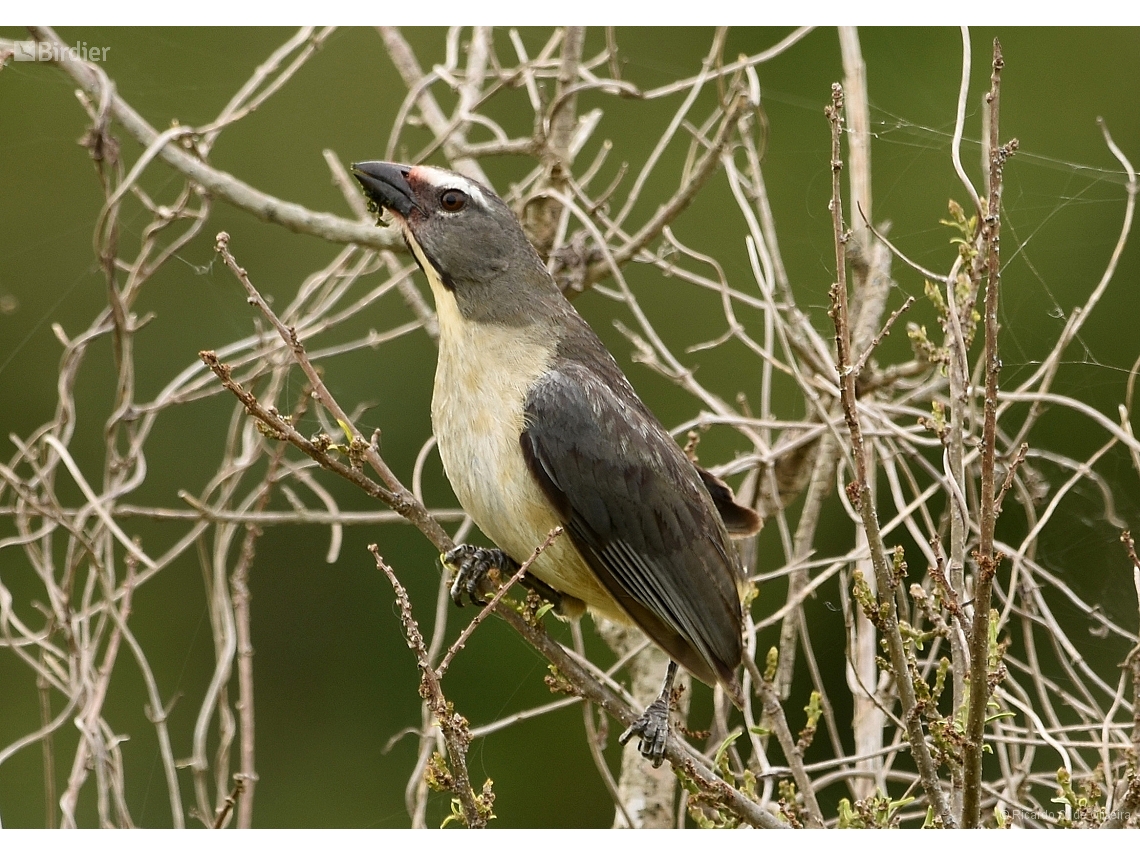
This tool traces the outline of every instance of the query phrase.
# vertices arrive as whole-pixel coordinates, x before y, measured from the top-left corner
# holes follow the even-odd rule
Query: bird
[[[507,204],[487,186],[452,171],[432,166],[369,161],[351,165],[373,211],[394,221],[428,282],[435,302],[439,334],[431,416],[443,468],[461,506],[496,549],[461,544],[442,557],[456,571],[451,597],[479,602],[482,580],[492,569],[515,572],[558,525],[564,530],[529,566],[532,579],[571,619],[588,611],[640,629],[670,657],[662,693],[620,737],[623,744],[637,735],[640,753],[657,767],[665,756],[672,689],[678,663],[707,685],[721,684],[738,708],[743,702],[737,671],[743,656],[742,567],[731,537],[756,533],[762,520],[753,510],[737,503],[728,485],[692,461],[640,398],[604,344],[563,294]]]

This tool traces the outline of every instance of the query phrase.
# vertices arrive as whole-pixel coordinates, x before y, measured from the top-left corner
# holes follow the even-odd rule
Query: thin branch
[[[998,510],[995,486],[996,432],[1000,362],[997,337],[1000,278],[1000,206],[1004,162],[1016,149],[1016,140],[1005,146],[1000,145],[999,133],[1000,83],[1004,62],[999,41],[995,38],[990,91],[988,97],[990,144],[989,196],[983,223],[983,239],[986,250],[987,279],[984,320],[985,342],[985,391],[982,440],[980,526],[979,546],[976,556],[978,567],[974,583],[974,610],[970,641],[970,695],[963,756],[964,774],[962,825],[968,828],[977,827],[980,817],[980,808],[983,741],[988,701],[991,692],[989,664],[991,586],[1000,558],[994,551],[994,532]]]
[[[965,116],[968,102],[972,52],[969,30],[967,26],[960,27],[962,42],[962,61],[959,92],[955,117],[955,125],[951,145],[951,154],[954,167],[960,181],[966,189],[977,211],[981,214],[982,204],[980,197],[962,166],[960,150],[964,130]]]
[[[840,145],[842,130],[843,93],[840,84],[832,84],[832,102],[826,111],[832,130],[831,166],[832,170],[832,195],[830,204],[836,259],[837,281],[832,290],[832,316],[836,329],[837,369],[843,406],[856,466],[855,481],[850,487],[852,501],[860,514],[868,541],[877,582],[880,617],[879,628],[886,640],[912,754],[919,769],[922,785],[931,805],[946,827],[957,827],[937,774],[937,768],[931,755],[917,708],[917,700],[905,649],[899,628],[894,595],[895,585],[880,532],[874,503],[868,499],[868,477],[862,431],[856,407],[855,377],[850,367],[847,288],[845,254],[846,233],[843,226],[840,181],[842,166]]]
[[[768,61],[784,53],[810,33],[814,27],[801,27],[796,29],[771,48],[754,55],[723,65],[709,75],[703,75],[681,79],[643,93],[645,99],[654,99],[689,89],[702,77],[728,77],[742,70]]]
[[[466,719],[453,710],[444,695],[440,683],[440,675],[431,665],[421,632],[412,614],[410,598],[393,571],[381,556],[377,545],[371,544],[368,548],[373,555],[377,566],[387,577],[393,587],[401,615],[408,646],[413,652],[422,675],[422,690],[444,735],[449,760],[450,788],[459,801],[468,828],[484,828],[489,818],[491,805],[485,795],[477,796],[472,788],[466,762],[466,756],[471,738]]]
[[[541,257],[547,258],[554,246],[562,209],[557,197],[567,189],[572,165],[571,139],[577,122],[577,102],[575,84],[578,78],[584,45],[585,28],[578,26],[566,27],[562,41],[562,53],[554,98],[543,120],[541,157],[544,173],[542,182],[535,190],[536,197],[524,208],[523,224],[525,231]],[[544,194],[547,189],[555,191],[549,195]]]
[[[194,157],[178,144],[177,139],[195,133],[188,128],[179,133],[171,133],[161,141],[159,156],[179,172],[214,196],[267,222],[279,225],[293,232],[312,235],[331,242],[357,244],[375,249],[405,252],[406,248],[398,232],[344,219],[331,214],[312,211],[300,205],[273,197]],[[76,58],[50,27],[34,27],[36,39],[54,45],[53,62],[69,74],[85,93],[95,99],[108,98],[110,115],[140,144],[147,148],[159,140],[159,134],[119,96],[106,88],[105,77],[95,65]]]
[[[598,261],[587,270],[585,279],[587,283],[599,281],[609,275],[613,264],[624,266],[652,241],[687,208],[718,166],[721,154],[729,143],[737,120],[749,106],[746,95],[737,95],[731,103],[722,120],[716,136],[680,189],[665,203],[660,206],[650,220],[621,246],[612,253],[612,261]]]
[[[804,802],[808,827],[820,828],[824,827],[824,818],[816,797],[816,789],[803,764],[803,751],[798,745],[787,722],[780,700],[771,683],[767,682],[753,662],[749,661],[746,665],[750,671],[756,690],[760,696],[766,720],[774,729],[779,743]]]
[[[385,488],[371,493],[421,528],[438,546],[449,539],[424,506],[401,484],[380,456],[374,443],[366,443],[353,424],[349,415],[342,410],[305,354],[305,350],[294,329],[286,326],[275,314],[252,284],[247,275],[228,250],[229,236],[223,232],[218,235],[216,249],[246,290],[250,300],[272,324],[289,348],[311,384],[314,394],[334,417],[349,439],[349,454],[357,454],[371,466],[385,484]],[[276,414],[257,407],[267,424],[323,466],[342,473],[350,468],[342,464],[332,467],[333,460],[326,454],[331,442],[322,449],[303,437]],[[219,364],[215,358],[208,365],[217,374]]]

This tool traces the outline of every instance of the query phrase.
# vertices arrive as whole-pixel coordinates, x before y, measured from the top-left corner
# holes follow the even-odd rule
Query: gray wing
[[[558,512],[569,536],[601,583],[631,617],[660,647],[697,677],[711,685],[719,681],[738,693],[734,672],[742,657],[742,614],[737,583],[739,572],[734,549],[696,468],[636,396],[623,377],[609,385],[577,363],[567,362],[548,373],[532,388],[526,403],[526,427],[519,441],[530,470]]]

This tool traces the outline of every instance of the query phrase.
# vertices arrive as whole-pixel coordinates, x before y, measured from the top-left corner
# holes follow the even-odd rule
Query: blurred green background
[[[410,527],[349,528],[338,564],[326,565],[327,532],[288,525],[265,531],[252,575],[257,719],[257,826],[405,826],[404,789],[415,755],[414,736],[384,747],[401,729],[419,726],[418,675],[400,632],[390,588],[363,547],[377,540],[427,621],[436,588],[435,551]],[[1095,124],[1100,115],[1127,156],[1140,160],[1140,30],[976,29],[968,138],[977,140],[992,39],[1000,35],[1006,60],[1002,98],[1002,138],[1019,137],[1022,150],[1005,170],[1003,382],[1029,374],[1100,277],[1120,231],[1126,179]],[[52,324],[75,336],[105,305],[105,282],[92,254],[92,229],[103,198],[87,153],[76,144],[88,123],[63,72],[38,63],[10,63],[0,73],[0,435],[10,457],[9,433],[24,436],[53,416],[59,351]],[[348,216],[320,153],[331,147],[343,162],[381,158],[405,89],[372,29],[340,29],[278,95],[219,137],[210,162],[270,194]],[[938,271],[954,257],[942,219],[949,198],[965,201],[948,156],[962,51],[957,29],[861,29],[872,105],[875,221],[891,220],[891,239],[913,259]],[[149,399],[198,353],[250,334],[255,318],[233,277],[214,259],[214,234],[229,231],[234,252],[262,292],[287,304],[305,277],[334,257],[337,247],[274,227],[218,203],[207,228],[148,284],[135,312],[155,314],[137,338],[140,399]],[[828,128],[822,113],[832,82],[842,77],[836,31],[822,28],[758,71],[768,125],[764,171],[788,272],[800,306],[826,331],[826,295],[835,271],[829,216]],[[111,48],[103,66],[122,96],[156,128],[207,123],[291,31],[272,29],[61,29],[65,41]],[[609,826],[613,809],[585,746],[581,711],[573,708],[509,728],[472,745],[471,776],[494,779],[500,826]],[[200,572],[190,557],[142,588],[130,624],[153,659],[164,698],[184,695],[169,719],[177,755],[184,756],[213,658]],[[347,406],[376,402],[358,424],[382,430],[384,454],[398,475],[409,480],[415,453],[428,433],[433,345],[421,332],[387,346],[323,362],[330,389]],[[1140,254],[1128,246],[1115,281],[1070,354],[1057,385],[1114,418],[1138,342]],[[474,725],[549,699],[543,660],[493,619],[481,627],[446,679],[449,696]],[[1117,621],[1136,624],[1125,561],[1091,491],[1077,490],[1042,560]],[[179,508],[177,490],[200,491],[209,477],[233,404],[220,396],[181,407],[163,419],[148,447],[152,473],[131,501]],[[140,677],[129,657],[121,656],[107,713],[125,744],[129,806],[139,826],[168,826],[169,809]],[[645,89],[697,72],[712,37],[708,28],[618,29],[623,76]],[[632,267],[629,279],[667,341],[689,344],[714,337],[724,329],[718,299],[698,299],[649,270]],[[738,288],[752,281],[727,183],[719,176],[675,226],[678,236],[714,252]],[[607,137],[635,173],[684,95],[654,103],[583,97],[582,109],[602,105],[607,115],[581,162]],[[86,472],[99,473],[114,374],[110,343],[96,342],[82,369],[74,454]],[[614,304],[588,293],[576,305],[612,348],[649,405],[671,426],[697,414],[694,402],[629,358],[629,344],[613,331]],[[9,827],[44,823],[41,752],[30,746],[0,767],[0,819]],[[0,654],[0,747],[39,726],[34,680],[26,666]],[[758,390],[758,368],[731,347],[698,355],[703,379],[727,397]],[[1034,434],[1034,442],[1081,457],[1104,440],[1063,415]],[[843,625],[834,584],[809,606],[810,617],[841,651]],[[724,56],[760,52],[788,30],[733,29]],[[444,59],[444,29],[406,30],[424,68]],[[649,211],[674,188],[683,148],[668,155],[643,204]],[[0,551],[0,572],[12,590],[35,590],[16,549]],[[531,168],[531,163],[503,157],[483,164],[501,192]],[[182,185],[170,168],[155,162],[141,183],[159,201]],[[154,549],[182,532],[175,524],[137,521],[129,529]],[[1127,484],[1121,515],[1136,520],[1135,478],[1124,455],[1105,461]],[[514,132],[526,133],[531,116],[517,92],[496,115]],[[849,522],[838,512],[817,549],[841,552],[853,537]],[[898,264],[891,308],[923,290],[921,277]],[[713,434],[701,449],[714,464],[742,449],[738,438]],[[345,509],[374,507],[350,487],[321,477]],[[429,501],[454,502],[434,461],[426,480]],[[136,210],[121,222],[125,242],[136,241],[146,219]],[[336,334],[344,339],[400,318],[355,321]],[[980,187],[979,148],[969,141],[962,159]],[[775,531],[764,532],[761,554],[780,561]],[[94,822],[91,783],[83,792],[81,822]],[[774,406],[786,419],[801,415],[792,396]],[[907,353],[905,337],[894,335],[884,358]],[[524,29],[527,46],[536,51],[550,34]],[[587,56],[604,45],[601,28],[588,32]],[[128,164],[140,149],[115,128]],[[66,761],[75,737],[65,727],[57,751]],[[446,815],[446,798],[436,797],[429,823]],[[694,727],[709,700],[698,688]],[[832,678],[842,685],[844,660],[836,655]]]

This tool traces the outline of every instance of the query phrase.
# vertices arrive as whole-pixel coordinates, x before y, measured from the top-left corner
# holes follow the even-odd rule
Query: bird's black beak
[[[362,186],[367,197],[378,206],[392,211],[406,218],[416,206],[413,191],[407,180],[408,167],[400,164],[376,161],[354,163],[351,168],[355,178]]]

